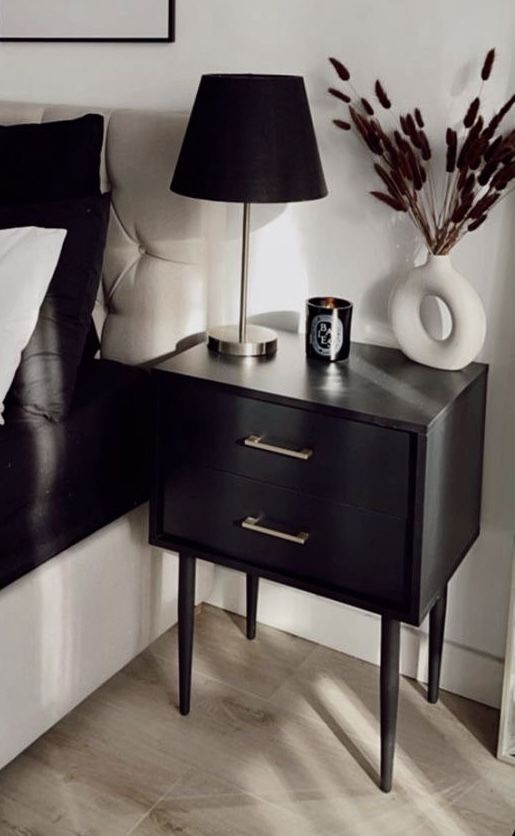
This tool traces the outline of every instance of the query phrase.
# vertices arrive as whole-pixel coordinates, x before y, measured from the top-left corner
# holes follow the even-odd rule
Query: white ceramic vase
[[[390,317],[393,330],[403,352],[412,360],[431,367],[447,370],[458,370],[464,368],[478,355],[486,336],[486,317],[482,302],[478,294],[465,278],[452,267],[449,256],[429,254],[426,264],[415,268],[397,282],[390,298]],[[452,322],[450,334],[445,338],[440,340],[429,334],[422,321],[421,312],[422,303],[426,296],[435,297],[443,302],[449,311]]]

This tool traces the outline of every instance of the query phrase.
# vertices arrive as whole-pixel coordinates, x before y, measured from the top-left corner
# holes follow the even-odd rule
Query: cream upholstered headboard
[[[186,115],[155,111],[105,110],[100,108],[0,102],[0,123],[37,122],[77,117],[90,111],[104,114],[106,132],[102,165],[102,188],[112,191],[112,205],[101,292],[95,312],[95,321],[101,336],[103,356],[129,363],[141,363],[174,350],[177,342],[185,337],[204,331],[206,323],[206,267],[202,203],[172,194],[168,188],[186,124]]]

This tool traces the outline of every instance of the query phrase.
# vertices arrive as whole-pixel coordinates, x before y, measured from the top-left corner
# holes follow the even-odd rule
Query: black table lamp
[[[239,325],[219,327],[210,331],[208,345],[213,350],[239,356],[255,356],[275,353],[278,338],[272,330],[247,323],[248,258],[251,203],[283,203],[321,198],[327,193],[303,79],[299,76],[218,74],[202,76],[172,181],[170,190],[189,197],[218,201],[243,203],[243,234]]]

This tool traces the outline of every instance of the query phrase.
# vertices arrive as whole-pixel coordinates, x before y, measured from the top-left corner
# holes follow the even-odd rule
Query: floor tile
[[[195,630],[195,671],[261,697],[270,697],[313,651],[316,645],[305,640],[263,625],[259,625],[259,641],[245,639],[245,620],[238,615],[204,604],[197,611]],[[171,648],[169,639],[165,637],[156,641],[153,646],[153,654],[163,656],[172,665],[176,666],[176,647]]]

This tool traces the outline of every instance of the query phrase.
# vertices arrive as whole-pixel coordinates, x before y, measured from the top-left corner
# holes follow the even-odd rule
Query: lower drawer
[[[248,564],[254,568],[263,567],[288,576],[310,580],[315,584],[397,604],[403,601],[406,563],[406,523],[397,518],[318,499],[242,477],[205,468],[173,470],[166,478],[161,496],[160,525],[164,539],[180,546],[181,541]]]

